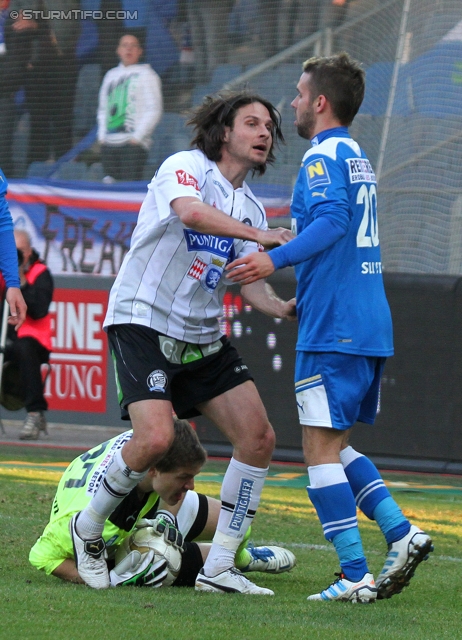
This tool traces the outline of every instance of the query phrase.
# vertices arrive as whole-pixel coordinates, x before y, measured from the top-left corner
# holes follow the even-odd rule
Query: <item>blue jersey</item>
[[[293,194],[291,209],[293,231],[297,238],[285,245],[269,252],[276,267],[294,264],[297,281],[297,312],[299,323],[297,351],[336,352],[368,356],[388,356],[393,354],[392,320],[383,285],[382,268],[377,221],[377,187],[374,172],[366,156],[359,146],[350,136],[345,126],[321,132],[312,142],[313,147],[305,154]]]
[[[18,267],[18,260],[16,247],[13,232],[13,223],[6,199],[7,185],[6,178],[0,168],[0,270],[5,280],[7,287],[20,287]]]

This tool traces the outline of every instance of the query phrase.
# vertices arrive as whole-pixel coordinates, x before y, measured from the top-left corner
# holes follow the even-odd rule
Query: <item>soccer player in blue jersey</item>
[[[27,308],[20,289],[20,283],[18,267],[18,257],[13,232],[13,224],[6,197],[8,183],[2,170],[0,168],[0,271],[4,280],[6,291],[6,299],[9,305],[10,315],[8,322],[17,329],[22,325],[25,319]]]
[[[347,444],[351,428],[356,421],[373,424],[378,406],[380,380],[386,358],[393,354],[391,315],[384,290],[377,220],[377,186],[374,172],[364,152],[350,136],[348,130],[362,102],[365,88],[365,73],[345,52],[328,58],[312,58],[304,63],[296,98],[292,101],[299,135],[311,141],[312,146],[305,154],[294,190],[291,211],[295,239],[266,253],[253,253],[230,263],[231,278],[243,285],[271,275],[274,270],[294,265],[297,281],[297,313],[299,324],[295,373],[295,390],[300,422],[303,429],[303,449],[309,477],[308,493],[320,519],[326,539],[333,542],[339,558],[341,571],[337,579],[325,590],[309,596],[309,600],[370,602],[400,593],[412,577],[417,566],[433,548],[430,537],[406,519],[387,489],[372,461]],[[367,565],[357,523],[356,506],[368,517],[376,521],[384,535],[388,546],[386,562],[376,582]]]

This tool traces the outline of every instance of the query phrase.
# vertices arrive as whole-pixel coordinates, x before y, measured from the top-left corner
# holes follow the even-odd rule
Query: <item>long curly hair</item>
[[[209,159],[217,162],[221,160],[226,127],[233,128],[237,111],[242,107],[255,103],[260,103],[267,108],[274,126],[271,145],[266,162],[255,166],[252,174],[264,175],[268,164],[273,164],[276,159],[274,152],[274,146],[284,143],[281,125],[281,116],[279,112],[269,101],[257,94],[245,91],[234,92],[228,91],[212,96],[206,96],[203,102],[194,112],[187,124],[194,127],[195,135],[191,143],[193,147],[200,149]]]

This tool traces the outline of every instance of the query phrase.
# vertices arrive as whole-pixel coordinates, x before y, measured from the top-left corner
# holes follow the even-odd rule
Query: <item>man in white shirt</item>
[[[137,38],[132,35],[125,35],[120,40],[117,52],[120,59],[120,64],[106,73],[100,89],[97,119],[98,123],[98,141],[101,145],[101,157],[105,173],[108,178],[127,181],[141,180],[151,141],[151,136],[162,115],[163,107],[161,80],[149,64],[138,64],[143,52]]]
[[[234,568],[235,553],[255,515],[274,446],[275,436],[252,378],[236,350],[221,332],[219,324],[227,282],[224,271],[228,262],[256,250],[283,244],[294,237],[287,229],[268,230],[265,211],[244,181],[249,171],[262,175],[274,158],[274,143],[282,140],[279,114],[270,103],[257,95],[232,93],[206,98],[189,123],[195,127],[194,150],[176,153],[163,163],[150,183],[131,242],[131,246],[111,291],[105,326],[116,371],[118,394],[123,418],[132,420],[133,437],[116,455],[91,503],[70,521],[77,568],[82,579],[93,588],[107,588],[109,584],[101,534],[106,520],[128,492],[138,484],[155,461],[161,459],[173,439],[173,413],[182,418],[203,414],[215,423],[233,444],[234,451],[222,485],[220,514],[210,553],[196,581],[196,590],[271,595],[273,591],[256,586]],[[288,319],[295,317],[295,300],[282,301],[263,280],[242,288],[241,293],[248,302],[267,315]]]

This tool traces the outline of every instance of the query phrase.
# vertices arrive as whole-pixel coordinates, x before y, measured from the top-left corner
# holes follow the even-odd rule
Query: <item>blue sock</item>
[[[358,527],[343,532],[333,538],[333,542],[340,561],[341,570],[347,579],[353,582],[359,582],[368,571],[367,563],[363,551],[362,544]]]
[[[375,465],[365,456],[349,446],[341,452],[340,457],[347,477],[354,494],[357,506],[368,518],[377,522],[388,544],[400,539],[410,531],[410,523],[406,518],[386,487]]]
[[[340,456],[345,472],[346,476],[354,494],[357,506],[368,518],[372,520],[375,507],[384,499],[390,497],[390,493],[386,487],[375,465],[365,456],[356,451],[350,446],[341,452]]]
[[[341,464],[325,464],[308,468],[311,485],[307,489],[309,497],[315,508],[322,525],[325,538],[333,542],[338,555],[342,571],[348,579],[355,582],[361,579],[368,570],[357,523],[356,506],[353,493],[345,475]]]
[[[390,496],[381,502],[377,506],[374,511],[373,516],[385,537],[387,544],[390,544],[402,538],[408,534],[411,526],[409,521],[405,517],[394,499]]]

